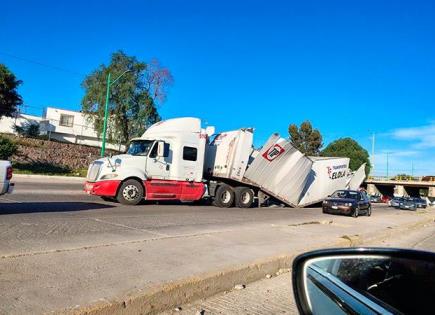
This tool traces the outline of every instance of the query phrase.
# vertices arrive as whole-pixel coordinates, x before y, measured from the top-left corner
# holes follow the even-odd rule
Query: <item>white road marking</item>
[[[9,199],[10,198],[0,197],[0,201],[10,202],[19,203],[23,203],[23,202],[15,200]]]
[[[115,226],[122,227],[130,229],[139,231],[143,231],[151,234],[163,237],[170,237],[170,235],[157,232],[146,229],[137,228],[129,226],[122,224],[114,223],[103,220],[96,218],[92,218],[92,220],[103,223]]]
[[[22,189],[16,188],[13,194],[19,195],[22,194],[28,194],[49,195],[86,195],[85,191],[79,190],[74,190],[54,189]]]

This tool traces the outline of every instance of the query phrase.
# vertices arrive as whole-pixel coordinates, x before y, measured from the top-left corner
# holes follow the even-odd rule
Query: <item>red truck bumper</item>
[[[89,182],[85,182],[84,187],[84,191],[88,194],[100,196],[105,196],[112,197],[116,196],[117,191],[121,181],[117,180],[105,180],[107,181]]]

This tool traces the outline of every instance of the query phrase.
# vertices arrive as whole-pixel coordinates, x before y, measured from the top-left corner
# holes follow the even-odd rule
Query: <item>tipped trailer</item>
[[[316,180],[322,170],[313,170],[317,160],[304,155],[293,147],[288,140],[280,138],[278,134],[272,135],[259,151],[253,148],[253,129],[244,128],[215,135],[213,127],[202,128],[199,118],[177,118],[159,122],[150,127],[140,138],[131,139],[127,153],[95,160],[89,167],[84,188],[86,193],[99,196],[106,200],[116,200],[124,204],[136,205],[143,200],[166,200],[195,201],[205,198],[210,198],[214,205],[221,207],[235,207],[250,208],[257,198],[259,206],[269,199],[276,199],[287,205],[295,207],[310,203],[312,199],[306,197],[306,193],[316,190],[316,186],[330,183]],[[319,200],[324,193],[318,193],[314,197]],[[346,183],[341,186],[341,180],[339,189],[345,188]],[[347,172],[344,179],[349,177]]]

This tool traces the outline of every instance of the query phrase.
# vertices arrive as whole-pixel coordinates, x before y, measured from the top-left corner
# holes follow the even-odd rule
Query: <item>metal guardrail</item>
[[[395,176],[391,177],[383,176],[368,176],[367,180],[372,181],[404,181],[423,182],[435,182],[435,176],[421,176],[417,177],[413,176]]]

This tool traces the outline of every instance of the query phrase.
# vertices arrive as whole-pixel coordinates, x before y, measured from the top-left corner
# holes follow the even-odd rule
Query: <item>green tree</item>
[[[6,160],[10,158],[11,156],[17,152],[17,145],[9,139],[4,137],[1,137],[0,135],[0,160]]]
[[[315,156],[319,155],[320,149],[322,146],[322,137],[318,129],[313,129],[311,123],[308,121],[306,121],[301,124],[299,128],[294,124],[289,125],[288,129],[292,145],[300,151],[305,154]]]
[[[0,117],[5,116],[11,117],[17,112],[17,107],[23,103],[22,98],[17,91],[18,86],[23,82],[17,79],[13,73],[4,65],[0,63]]]
[[[354,171],[358,169],[362,164],[366,163],[365,171],[368,175],[371,167],[368,151],[361,147],[356,141],[351,138],[341,138],[330,143],[321,153],[321,156],[338,157],[346,157],[350,158],[349,168]]]
[[[102,135],[103,127],[107,76],[110,72],[113,81],[124,72],[129,71],[123,77],[110,87],[109,118],[107,129],[107,140],[125,143],[132,137],[140,136],[148,127],[161,119],[156,107],[165,100],[167,87],[172,83],[172,76],[169,70],[160,66],[156,59],[148,63],[138,61],[136,57],[126,55],[121,50],[112,54],[109,66],[102,65],[86,77],[82,84],[85,91],[85,95],[82,100],[82,110],[93,123],[98,134]]]

